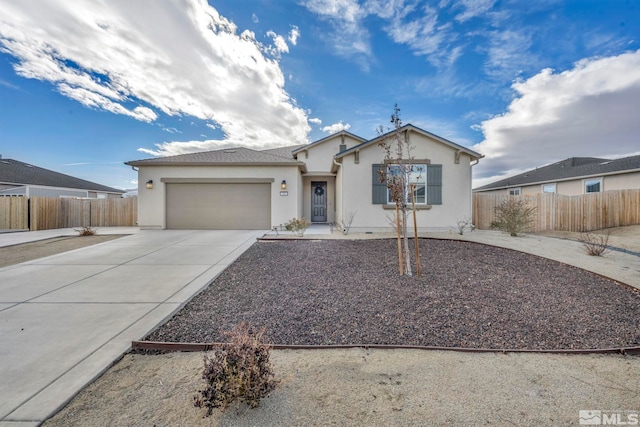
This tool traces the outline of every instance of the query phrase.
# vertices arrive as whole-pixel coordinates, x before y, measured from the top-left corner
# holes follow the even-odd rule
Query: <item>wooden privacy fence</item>
[[[606,228],[633,225],[640,225],[640,190],[616,190],[575,196],[569,196],[552,193],[544,193],[533,195],[510,196],[506,195],[474,193],[473,198],[473,224],[479,229],[490,229],[491,222],[495,220],[495,207],[511,196],[525,199],[528,206],[536,208],[533,222],[530,231],[534,232],[555,230],[564,231],[584,232]]]
[[[0,198],[0,229],[16,229],[21,230],[28,229],[28,198],[21,196],[4,196]]]
[[[24,197],[0,197],[0,229],[28,229],[32,231],[61,228],[82,227],[133,226],[137,225],[137,198],[76,199],[72,198],[60,198],[32,197],[28,199]],[[12,199],[21,199],[19,202]]]

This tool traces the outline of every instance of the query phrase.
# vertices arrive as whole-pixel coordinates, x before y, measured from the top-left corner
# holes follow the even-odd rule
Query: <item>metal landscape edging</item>
[[[633,355],[640,355],[640,346],[597,349],[495,349],[475,348],[408,345],[366,344],[346,344],[324,345],[303,345],[269,344],[270,347],[275,350],[283,350],[287,349],[296,350],[346,349],[354,348],[371,349],[405,349],[446,351],[450,351],[478,353],[538,353],[561,354],[610,354]],[[220,347],[225,344],[217,342],[209,343],[186,343],[143,341],[132,341],[132,350],[160,351],[173,352],[201,352],[210,351]]]

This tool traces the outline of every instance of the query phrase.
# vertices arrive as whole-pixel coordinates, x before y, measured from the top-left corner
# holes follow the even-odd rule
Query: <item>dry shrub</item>
[[[610,233],[608,232],[604,234],[582,233],[579,240],[583,245],[583,247],[586,253],[591,256],[604,256],[608,250],[608,245]]]
[[[304,233],[309,226],[310,222],[304,218],[298,219],[294,218],[285,224],[285,230],[294,232],[297,236],[302,237]]]
[[[77,234],[81,237],[88,236],[92,236],[97,234],[97,230],[92,228],[89,226],[84,226],[80,229],[75,229],[73,230],[79,233]]]
[[[517,197],[510,197],[501,203],[495,208],[496,220],[491,223],[491,228],[500,230],[508,233],[513,237],[517,236],[523,232],[528,231],[534,218],[536,207],[528,207],[525,199]]]
[[[457,221],[457,233],[462,236],[467,229],[471,232],[475,231],[475,227],[472,223],[472,221],[470,218],[466,217],[462,220]]]
[[[237,408],[242,401],[252,408],[259,406],[260,400],[277,387],[279,381],[275,380],[269,359],[271,346],[263,343],[265,327],[255,333],[249,324],[243,322],[232,330],[224,333],[232,342],[223,344],[214,352],[213,357],[204,356],[204,369],[201,377],[206,381],[206,386],[199,392],[199,396],[194,396],[194,406],[201,408],[207,408],[206,416],[210,416],[214,408],[227,409],[234,401]]]

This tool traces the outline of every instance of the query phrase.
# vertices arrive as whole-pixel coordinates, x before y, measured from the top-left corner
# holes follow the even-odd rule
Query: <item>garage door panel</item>
[[[167,228],[172,229],[269,229],[271,223],[270,219],[271,203],[271,185],[263,183],[226,183],[222,184],[200,183],[167,183],[166,188],[167,214]]]

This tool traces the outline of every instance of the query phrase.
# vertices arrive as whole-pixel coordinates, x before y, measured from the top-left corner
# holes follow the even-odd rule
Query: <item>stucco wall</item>
[[[630,173],[612,176],[605,176],[603,182],[605,191],[613,190],[632,189],[640,189],[640,172],[636,172],[634,173]]]
[[[166,228],[166,196],[165,184],[161,180],[165,178],[274,178],[271,190],[271,217],[272,227],[285,223],[293,217],[301,215],[301,205],[299,200],[302,192],[298,166],[156,166],[140,166],[138,174],[138,222],[141,228],[155,228],[162,229]],[[288,196],[280,196],[282,180],[286,180]],[[153,189],[146,189],[145,185],[148,180],[153,180]]]
[[[323,172],[327,173],[331,170],[333,157],[339,152],[340,146],[342,142],[341,134],[312,146],[306,151],[302,151],[296,155],[298,160],[306,163],[308,172]],[[344,142],[348,149],[362,142],[346,135],[344,136]]]
[[[556,182],[556,193],[564,195],[573,196],[584,194],[584,181],[592,179],[602,178],[602,191],[630,189],[640,189],[640,172],[634,172],[615,175],[596,176],[589,178],[580,178],[572,180],[562,181]],[[521,194],[526,195],[534,195],[542,192],[543,184],[536,184],[534,185],[521,186]],[[491,191],[481,192],[478,194],[508,194],[509,189],[500,189]]]
[[[466,218],[471,218],[471,177],[470,156],[462,154],[457,165],[455,161],[455,150],[451,147],[412,131],[410,137],[414,148],[413,155],[414,159],[429,159],[431,164],[442,164],[442,205],[434,205],[428,210],[417,211],[418,229],[423,230],[445,230],[456,226],[457,221]],[[372,164],[379,164],[383,162],[384,154],[381,148],[373,143],[360,151],[359,164],[355,164],[355,154],[350,154],[343,159],[341,185],[343,192],[342,213],[356,212],[352,227],[352,231],[391,231],[387,218],[394,216],[395,210],[384,209],[382,205],[373,205],[372,200]]]

